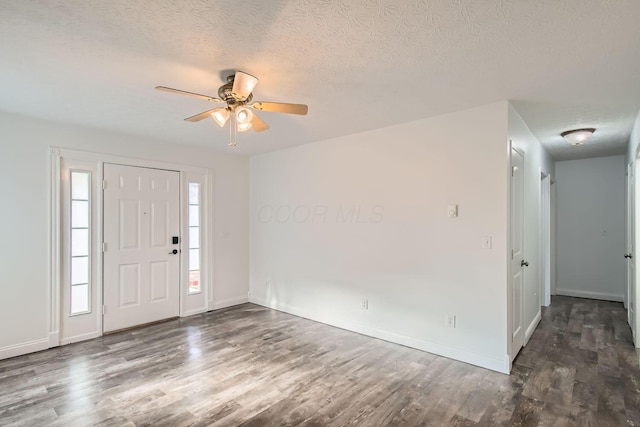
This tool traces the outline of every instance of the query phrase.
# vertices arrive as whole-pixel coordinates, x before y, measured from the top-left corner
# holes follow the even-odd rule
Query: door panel
[[[524,163],[524,158],[518,151],[512,148],[511,151],[511,183],[510,218],[511,228],[510,232],[511,240],[511,255],[510,266],[511,276],[510,280],[511,292],[512,321],[511,330],[512,337],[511,341],[511,356],[513,360],[524,344],[523,311],[523,267],[521,264],[524,259],[523,249],[524,231],[524,177],[523,173]]]
[[[104,193],[104,239],[106,246],[104,257],[104,301],[105,309],[103,329],[107,332],[147,323],[179,315],[179,280],[180,256],[171,252],[175,247],[171,240],[172,236],[179,236],[179,172],[120,165],[105,164],[104,169],[105,188]]]
[[[118,292],[119,300],[118,308],[122,308],[140,305],[140,264],[135,264],[121,265],[119,266],[119,279],[118,284],[119,288]]]
[[[166,261],[157,261],[151,263],[151,302],[166,300],[169,295],[169,263]]]
[[[120,235],[118,240],[120,250],[140,250],[140,224],[141,220],[140,205],[139,200],[119,200],[120,209],[119,210],[119,226]]]

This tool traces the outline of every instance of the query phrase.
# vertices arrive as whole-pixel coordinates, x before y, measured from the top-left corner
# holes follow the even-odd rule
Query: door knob
[[[632,255],[633,254],[624,254],[625,259],[626,258],[630,258],[629,259],[633,258]]]
[[[173,249],[170,253],[169,251],[169,254],[178,254],[178,250],[177,249]]]
[[[528,268],[529,264],[527,261],[523,260],[521,262],[521,266],[527,266]]]

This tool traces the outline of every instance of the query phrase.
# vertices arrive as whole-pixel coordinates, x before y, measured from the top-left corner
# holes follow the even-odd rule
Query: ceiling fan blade
[[[269,128],[268,124],[258,117],[258,115],[254,113],[251,121],[252,129],[257,132],[266,131],[264,130],[270,129]]]
[[[200,121],[207,118],[211,117],[211,113],[215,110],[217,110],[217,108],[213,108],[215,109],[208,110],[190,117],[184,119],[185,121],[194,122]]]
[[[155,89],[162,91],[178,94],[196,97],[212,102],[220,103],[224,102],[221,99],[212,97],[205,95],[195,93],[176,89],[171,88],[162,86],[156,86]]]
[[[306,115],[308,111],[308,106],[303,104],[277,103],[279,102],[263,102],[257,101],[249,106],[255,109],[262,111],[284,113],[302,115]]]
[[[237,100],[242,101],[246,100],[252,92],[258,82],[257,78],[253,76],[243,72],[237,71],[234,77],[234,81],[232,89],[232,96],[236,98]]]

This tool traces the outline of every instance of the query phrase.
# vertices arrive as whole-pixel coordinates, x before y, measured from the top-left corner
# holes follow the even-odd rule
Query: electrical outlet
[[[449,328],[455,328],[456,326],[456,315],[452,314],[448,314],[446,320],[446,327]]]
[[[368,310],[368,298],[367,300],[366,298],[362,300],[362,309],[364,310]]]

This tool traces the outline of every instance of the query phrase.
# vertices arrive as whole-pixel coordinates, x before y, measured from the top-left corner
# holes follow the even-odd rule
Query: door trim
[[[551,175],[541,168],[540,169],[539,203],[538,205],[540,209],[539,216],[540,269],[539,273],[540,281],[540,305],[545,307],[551,305],[551,262],[551,199]]]
[[[102,335],[102,316],[103,274],[102,270],[103,260],[102,250],[96,252],[96,264],[99,268],[96,289],[98,300],[98,306],[93,308],[91,315],[98,317],[98,333],[81,334],[71,337],[63,337],[61,331],[62,311],[61,288],[62,263],[66,256],[62,252],[62,229],[61,172],[62,158],[95,163],[96,183],[98,191],[95,209],[100,213],[97,217],[97,232],[96,241],[100,242],[104,241],[103,230],[103,197],[102,186],[97,184],[103,181],[103,163],[112,163],[124,165],[178,171],[180,175],[180,210],[185,201],[184,194],[184,186],[192,178],[205,184],[202,192],[204,237],[203,259],[209,260],[211,240],[212,221],[210,213],[211,209],[209,190],[212,186],[212,173],[210,169],[196,166],[129,157],[102,153],[54,147],[49,148],[50,168],[50,185],[49,212],[50,224],[48,265],[49,263],[48,291],[46,301],[48,324],[48,336],[47,343],[49,348],[73,342],[94,338]],[[196,304],[199,308],[186,310],[183,298],[185,294],[183,290],[188,287],[188,282],[184,283],[184,275],[180,273],[180,308],[179,315],[182,317],[207,311],[209,302],[209,291],[212,281],[212,272],[208,263],[203,263],[208,268],[204,275],[204,286],[201,294],[202,304]],[[181,236],[188,235],[186,222],[181,214],[180,224]],[[186,265],[183,258],[180,266]],[[185,258],[188,251],[182,251]]]

